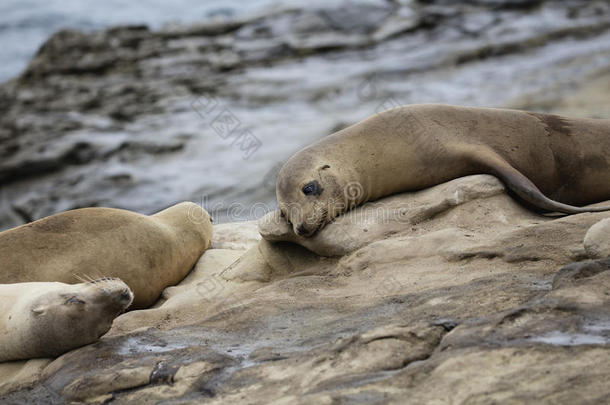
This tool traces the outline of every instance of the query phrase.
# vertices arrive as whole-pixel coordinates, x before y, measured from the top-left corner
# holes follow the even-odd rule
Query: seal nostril
[[[297,228],[297,233],[301,235],[306,234],[307,232],[306,228],[302,225],[299,225]]]

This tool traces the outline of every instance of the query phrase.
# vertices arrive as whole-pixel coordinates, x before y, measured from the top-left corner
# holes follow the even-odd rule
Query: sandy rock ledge
[[[154,308],[124,314],[116,320],[111,331],[97,343],[72,351],[57,359],[0,364],[0,402],[159,403],[333,404],[380,403],[601,403],[610,396],[610,294],[610,259],[590,260],[582,242],[589,228],[608,216],[607,212],[554,218],[531,213],[506,194],[498,181],[489,176],[470,176],[418,192],[398,195],[355,210],[351,215],[362,214],[373,207],[408,207],[403,219],[382,223],[378,215],[361,224],[341,217],[309,242],[256,240],[255,223],[220,225],[212,249],[206,251],[192,272],[180,285],[168,288]],[[274,231],[261,222],[266,237],[282,238],[281,229]]]

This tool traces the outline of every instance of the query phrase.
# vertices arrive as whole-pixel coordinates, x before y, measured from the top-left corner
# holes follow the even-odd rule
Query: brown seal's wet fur
[[[77,283],[80,277],[98,278],[103,277],[117,277],[124,281],[134,292],[133,308],[144,308],[152,305],[167,286],[175,285],[183,279],[210,244],[212,235],[211,219],[206,211],[194,203],[180,203],[156,214],[147,216],[128,211],[108,208],[84,208],[58,214],[0,233],[0,283],[14,283],[44,281],[56,281],[66,283]]]
[[[322,139],[292,156],[280,170],[276,189],[279,206],[297,234],[310,236],[339,214],[357,205],[399,192],[422,189],[462,176],[474,174],[491,174],[500,178],[513,193],[524,202],[543,211],[570,213],[608,210],[610,207],[585,208],[575,206],[610,200],[610,119],[578,119],[513,110],[425,104],[403,106],[381,113]],[[303,188],[312,184],[306,196]]]
[[[42,357],[56,357],[70,350],[96,341],[109,330],[114,319],[132,303],[133,295],[126,284],[119,279],[105,278],[85,283],[73,285],[55,282],[44,282],[5,284],[0,285],[0,362]]]

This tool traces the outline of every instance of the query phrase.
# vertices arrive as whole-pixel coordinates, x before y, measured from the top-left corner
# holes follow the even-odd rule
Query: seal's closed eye
[[[314,180],[306,184],[302,189],[303,194],[308,195],[319,195],[321,194],[323,190],[319,183],[318,182]]]
[[[85,304],[85,301],[84,301],[80,299],[75,296],[72,296],[66,300],[65,303],[66,304]]]

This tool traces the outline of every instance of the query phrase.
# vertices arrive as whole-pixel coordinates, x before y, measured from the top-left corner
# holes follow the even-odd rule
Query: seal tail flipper
[[[480,151],[474,156],[470,153],[470,157],[473,157],[489,171],[489,173],[494,175],[504,182],[508,188],[516,194],[520,198],[536,207],[552,212],[558,212],[568,214],[609,211],[610,206],[604,207],[579,207],[566,204],[550,199],[541,192],[535,184],[530,181],[527,177],[511,165],[504,159],[493,151],[488,151],[483,156]]]

